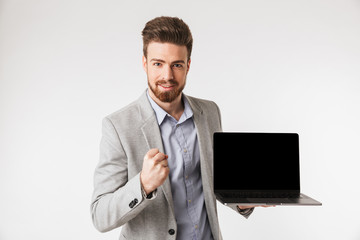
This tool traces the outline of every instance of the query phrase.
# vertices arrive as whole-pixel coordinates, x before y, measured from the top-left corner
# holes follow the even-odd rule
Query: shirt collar
[[[149,90],[146,92],[149,101],[152,107],[156,114],[157,120],[159,125],[161,125],[165,118],[167,116],[171,118],[174,118],[169,114],[156,103],[150,96],[148,92]],[[193,112],[188,101],[184,95],[183,93],[182,98],[182,100],[184,104],[184,111],[178,122],[178,124],[179,124],[185,121],[193,116]]]

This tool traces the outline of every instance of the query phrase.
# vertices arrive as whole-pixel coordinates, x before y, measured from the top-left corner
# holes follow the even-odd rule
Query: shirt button
[[[182,150],[186,153],[187,151],[187,149]]]
[[[188,179],[188,175],[187,176],[186,174],[185,179]]]
[[[198,229],[198,225],[195,225],[195,229]]]
[[[191,200],[188,200],[189,203],[191,203]]]
[[[175,234],[175,230],[173,229],[171,229],[167,232],[171,235],[174,235]]]

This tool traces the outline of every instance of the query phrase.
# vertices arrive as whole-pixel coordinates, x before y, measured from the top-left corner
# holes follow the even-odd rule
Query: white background
[[[296,132],[300,133],[301,161],[301,180],[303,192],[323,202],[323,207],[281,207],[256,209],[253,215],[247,220],[219,203],[218,212],[223,235],[225,240],[250,239],[333,239],[360,240],[360,187],[359,140],[360,130],[360,2],[356,0],[320,0],[188,1],[96,1],[74,0],[70,1],[52,0],[0,0],[0,240],[35,239],[118,239],[119,229],[104,234],[96,231],[91,222],[90,205],[92,190],[93,172],[98,160],[102,118],[138,98],[147,86],[146,76],[141,67],[142,46],[141,31],[148,20],[161,15],[178,16],[188,23],[193,33],[194,43],[191,68],[185,90],[186,94],[213,100],[221,107],[224,131]]]

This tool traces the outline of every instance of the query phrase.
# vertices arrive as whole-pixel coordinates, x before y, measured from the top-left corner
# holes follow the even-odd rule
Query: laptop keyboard
[[[278,193],[260,192],[250,192],[252,193],[246,192],[238,192],[234,193],[221,193],[221,197],[222,196],[225,198],[295,198],[300,197],[300,194],[294,193]]]

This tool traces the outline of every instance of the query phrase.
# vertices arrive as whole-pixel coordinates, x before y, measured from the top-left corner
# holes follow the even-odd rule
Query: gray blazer
[[[153,110],[149,102],[145,91],[139,99],[120,110],[108,116],[103,119],[102,136],[100,147],[100,161],[96,168],[94,176],[94,189],[91,207],[92,219],[95,226],[99,231],[105,232],[123,225],[120,239],[154,240],[169,239],[176,239],[177,227],[174,212],[174,208],[169,178],[167,178],[162,186],[157,189],[157,196],[153,199],[144,199],[141,192],[140,177],[144,155],[152,148],[157,148],[164,153],[160,130]],[[213,102],[183,95],[187,98],[192,109],[194,122],[197,128],[200,151],[200,162],[204,196],[207,213],[212,233],[215,240],[222,239],[218,221],[216,205],[216,198],[213,191],[213,155],[212,144],[213,132],[222,130],[220,112],[218,106]]]

